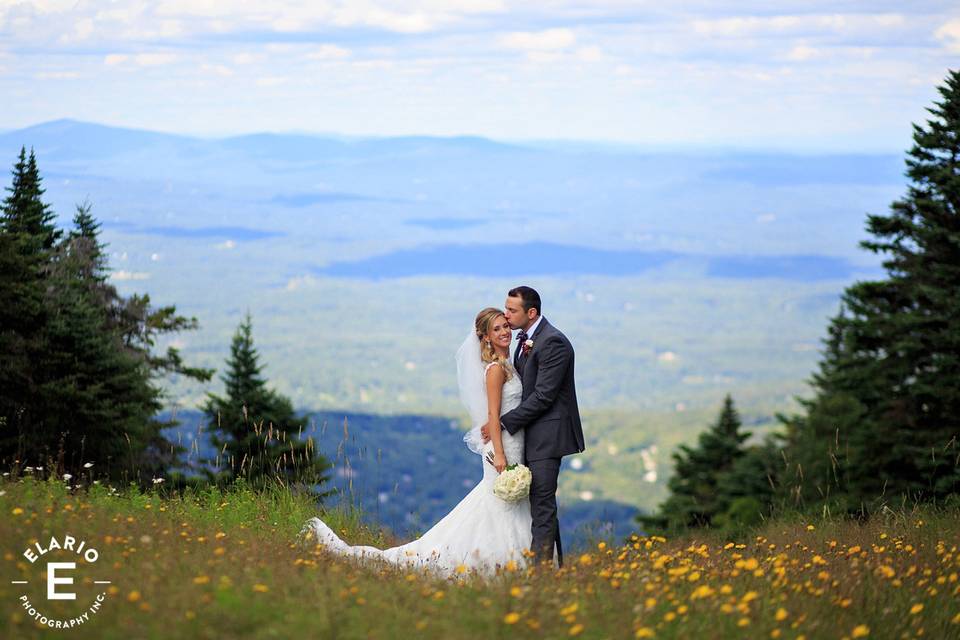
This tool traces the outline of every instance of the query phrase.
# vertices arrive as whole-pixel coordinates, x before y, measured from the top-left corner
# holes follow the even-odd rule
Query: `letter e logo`
[[[56,569],[76,569],[76,564],[72,562],[51,562],[47,564],[47,570],[48,574],[47,579],[48,587],[47,594],[48,600],[76,600],[76,593],[58,593],[56,590],[56,584],[73,584],[74,581],[72,577],[56,577]]]

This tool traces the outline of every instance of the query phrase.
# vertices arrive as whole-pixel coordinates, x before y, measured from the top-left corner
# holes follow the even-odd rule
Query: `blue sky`
[[[513,3],[496,0],[434,0],[326,2],[180,0],[140,1],[74,0],[0,1],[0,128],[10,129],[64,117],[132,127],[214,136],[257,131],[302,131],[361,135],[474,134],[505,140],[564,139],[635,143],[657,147],[753,147],[805,150],[877,150],[900,152],[909,144],[910,123],[922,119],[948,69],[960,67],[960,5],[954,2],[650,2],[535,0]]]

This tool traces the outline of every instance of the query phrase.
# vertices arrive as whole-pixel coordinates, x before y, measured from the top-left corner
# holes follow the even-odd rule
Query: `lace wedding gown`
[[[483,470],[483,478],[452,510],[418,539],[403,545],[382,550],[369,546],[350,546],[341,539],[321,520],[315,517],[306,522],[303,533],[334,552],[348,556],[376,558],[400,565],[433,570],[442,574],[454,575],[461,564],[470,570],[489,575],[512,560],[519,567],[526,566],[523,551],[529,549],[531,542],[531,516],[529,500],[523,499],[514,503],[505,502],[493,494],[493,485],[498,473],[483,457],[494,449],[491,441],[482,446],[480,460]],[[521,463],[524,449],[523,430],[512,436],[505,429],[500,433],[508,464]],[[517,406],[521,402],[522,384],[515,373],[504,385],[501,404],[501,415]]]

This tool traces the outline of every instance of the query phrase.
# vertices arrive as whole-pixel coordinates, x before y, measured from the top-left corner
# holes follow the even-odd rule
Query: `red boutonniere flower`
[[[522,345],[522,351],[523,355],[527,355],[532,349],[534,345],[533,340],[527,339]]]

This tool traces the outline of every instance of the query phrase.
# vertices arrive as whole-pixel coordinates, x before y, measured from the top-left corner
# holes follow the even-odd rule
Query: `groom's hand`
[[[490,441],[490,437],[488,428],[488,424],[484,424],[481,428],[481,434],[483,443],[486,443]]]

